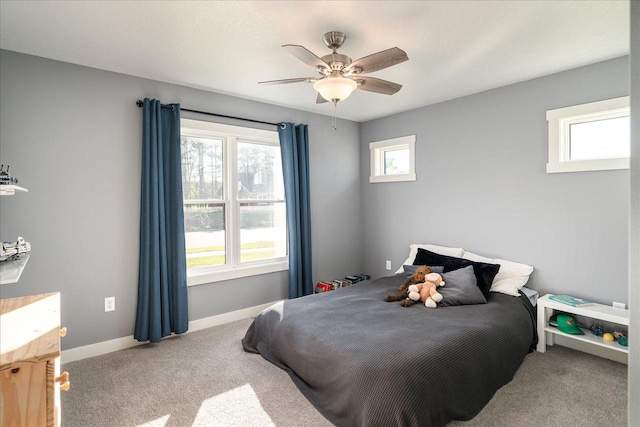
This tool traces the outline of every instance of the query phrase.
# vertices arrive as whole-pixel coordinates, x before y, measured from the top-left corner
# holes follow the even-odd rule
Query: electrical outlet
[[[613,302],[613,304],[612,304],[614,308],[618,308],[625,309],[626,307],[627,306],[623,303],[617,302]]]
[[[115,296],[113,297],[109,297],[105,298],[105,312],[115,311]]]
[[[386,270],[391,270],[391,262],[390,260],[386,260]]]

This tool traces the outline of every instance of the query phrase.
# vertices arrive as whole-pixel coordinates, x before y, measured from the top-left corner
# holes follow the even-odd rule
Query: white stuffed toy
[[[414,301],[422,300],[427,308],[437,308],[437,303],[442,301],[443,297],[437,290],[437,287],[443,286],[446,284],[439,273],[430,273],[425,276],[425,282],[409,286],[409,298]]]

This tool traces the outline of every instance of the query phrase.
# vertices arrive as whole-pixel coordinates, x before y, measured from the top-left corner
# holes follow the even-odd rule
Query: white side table
[[[590,330],[582,328],[584,335],[565,334],[556,328],[549,325],[549,319],[555,310],[609,322],[629,327],[629,310],[600,304],[596,304],[580,307],[574,307],[549,299],[549,293],[538,299],[537,306],[537,326],[538,338],[537,351],[544,353],[547,345],[554,345],[554,335],[561,335],[567,338],[573,339],[628,354],[628,347],[622,346],[615,342],[606,342],[600,337],[593,335]]]

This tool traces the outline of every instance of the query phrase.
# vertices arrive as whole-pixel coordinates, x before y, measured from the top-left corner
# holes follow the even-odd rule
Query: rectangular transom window
[[[189,285],[206,283],[288,269],[287,246],[286,209],[278,132],[232,126],[187,119],[181,119],[181,143],[186,247]]]
[[[547,173],[603,170],[620,169],[628,169],[630,152],[630,119],[629,96],[547,111],[549,147],[549,162],[547,166]]]
[[[371,164],[370,183],[404,181],[416,181],[415,166],[415,135],[408,136],[374,142],[370,143],[370,160]]]

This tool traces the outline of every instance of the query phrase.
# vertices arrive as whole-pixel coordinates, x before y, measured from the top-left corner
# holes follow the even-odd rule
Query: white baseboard
[[[134,339],[133,335],[129,336],[65,350],[61,352],[61,364],[68,363],[86,358],[93,357],[144,344]],[[204,329],[244,319],[255,316],[265,309],[280,301],[272,302],[235,311],[192,321],[189,322],[189,332],[193,332]]]
[[[192,321],[189,322],[189,332],[193,332],[204,329],[244,319],[255,316],[265,309],[270,307],[274,304],[283,301],[282,300],[272,302],[239,310]]]

